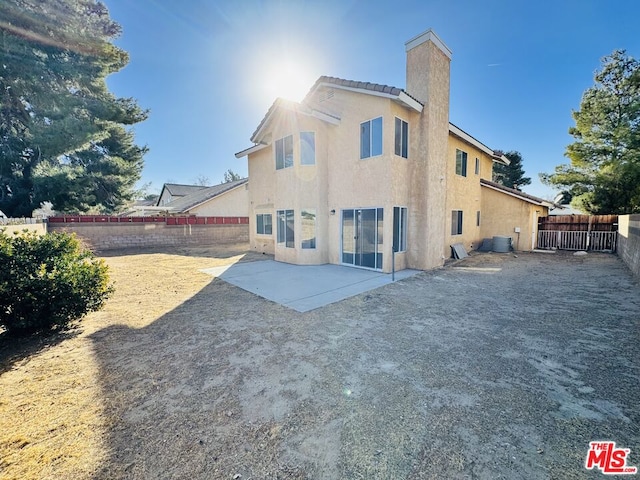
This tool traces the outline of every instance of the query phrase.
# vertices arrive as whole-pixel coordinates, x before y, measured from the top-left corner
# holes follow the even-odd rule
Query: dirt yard
[[[632,450],[627,465],[640,465],[640,287],[620,260],[611,255],[481,254],[311,312],[298,313],[198,272],[202,268],[265,258],[233,249],[214,251],[204,249],[138,254],[123,252],[107,257],[117,291],[104,310],[87,317],[79,331],[51,341],[10,343],[0,337],[0,479],[145,479],[150,478],[247,479],[602,478],[600,473],[583,469],[589,441],[607,439]]]

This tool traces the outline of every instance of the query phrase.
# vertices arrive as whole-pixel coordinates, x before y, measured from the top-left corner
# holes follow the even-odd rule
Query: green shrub
[[[26,233],[9,236],[0,230],[0,324],[13,334],[24,335],[39,331],[63,329],[89,312],[99,310],[114,289],[108,282],[108,268],[103,260],[96,259],[91,251],[85,248],[75,236],[64,233],[55,233],[39,236],[34,233]]]

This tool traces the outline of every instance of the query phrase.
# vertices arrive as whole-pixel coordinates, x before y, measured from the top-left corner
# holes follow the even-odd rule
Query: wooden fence
[[[565,216],[552,216],[539,218],[538,229],[537,248],[544,249],[578,250],[591,251],[601,251],[612,252],[616,250],[618,215],[567,215]]]

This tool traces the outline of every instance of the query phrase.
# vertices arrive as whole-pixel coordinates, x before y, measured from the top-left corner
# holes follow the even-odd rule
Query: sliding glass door
[[[382,269],[383,208],[369,208],[367,209],[350,209],[342,211],[342,262],[351,265],[375,269]]]

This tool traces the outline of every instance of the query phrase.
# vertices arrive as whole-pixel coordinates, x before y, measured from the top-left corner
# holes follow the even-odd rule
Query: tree
[[[595,74],[595,85],[584,92],[579,110],[572,112],[576,125],[568,130],[576,141],[567,146],[565,154],[570,160],[570,165],[558,165],[553,174],[540,174],[543,182],[567,191],[572,197],[572,205],[593,214],[619,214],[640,213],[640,62],[627,55],[624,50],[617,50],[602,59],[602,69]]]
[[[507,187],[520,190],[522,186],[529,185],[531,182],[531,178],[524,176],[523,161],[521,153],[517,151],[510,151],[503,154],[510,160],[510,165],[494,164],[493,171],[493,181],[501,184]]]
[[[224,174],[224,182],[222,183],[228,183],[243,179],[242,178],[239,174],[238,174],[229,169]]]
[[[128,64],[128,54],[110,43],[120,32],[120,26],[111,20],[105,6],[97,0],[5,0],[0,3],[0,33],[2,60],[0,77],[0,208],[11,216],[27,216],[44,201],[52,201],[55,211],[97,211],[112,212],[132,199],[134,183],[140,178],[146,148],[134,145],[133,134],[125,128],[145,119],[148,115],[130,98],[116,98],[107,88],[105,78]]]
[[[200,174],[192,181],[194,185],[203,186],[210,186],[211,184],[210,178],[203,174]]]

